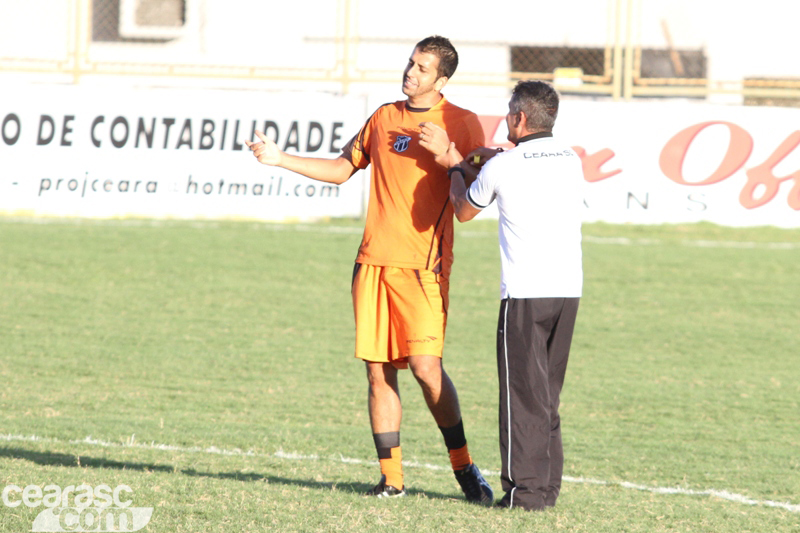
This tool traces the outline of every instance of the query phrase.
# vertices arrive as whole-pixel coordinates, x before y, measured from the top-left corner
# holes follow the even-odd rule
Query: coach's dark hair
[[[458,55],[456,49],[448,39],[441,36],[435,35],[426,38],[419,42],[416,47],[420,52],[433,54],[439,58],[439,64],[437,72],[437,78],[446,77],[451,78],[455,71],[458,65]]]
[[[552,131],[558,112],[559,100],[558,94],[552,86],[542,81],[520,81],[513,90],[510,102],[510,111],[516,114],[521,111],[525,113],[526,119],[526,130],[533,132],[548,132]]]

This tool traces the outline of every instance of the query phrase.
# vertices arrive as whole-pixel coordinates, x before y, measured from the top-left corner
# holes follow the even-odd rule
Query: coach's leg
[[[515,486],[510,470],[510,429],[511,425],[510,418],[511,414],[509,393],[511,377],[509,371],[507,345],[505,335],[509,300],[504,298],[501,302],[497,328],[496,349],[499,390],[499,444],[501,459],[501,487],[510,497]]]
[[[543,509],[550,475],[549,447],[551,424],[548,377],[547,343],[554,318],[552,299],[508,299],[505,303],[501,350],[499,350],[498,364],[501,380],[505,380],[505,413],[500,417],[501,440],[501,453],[506,455],[503,476],[512,489],[507,492],[508,506],[534,510]]]
[[[402,467],[402,458],[399,435],[402,416],[402,411],[397,378],[397,369],[389,363],[366,362],[367,374],[369,384],[368,405],[371,426],[374,440],[380,463],[382,475],[386,477],[386,484],[400,489],[404,487]]]
[[[551,426],[549,450],[550,462],[550,475],[545,502],[545,506],[554,506],[559,495],[562,481],[564,459],[559,410],[560,402],[560,394],[563,387],[580,298],[565,298],[563,306],[548,343],[549,371],[549,382],[551,409]]]

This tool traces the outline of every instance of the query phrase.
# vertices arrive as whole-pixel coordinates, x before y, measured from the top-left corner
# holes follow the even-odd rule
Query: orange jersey
[[[446,169],[436,163],[433,155],[419,144],[420,122],[432,122],[443,128],[462,155],[484,144],[484,134],[478,118],[473,112],[455,106],[443,98],[434,106],[426,111],[409,108],[404,100],[381,106],[343,150],[343,154],[355,167],[363,169],[372,164],[370,194],[366,224],[356,262],[371,265],[430,270],[448,277],[453,260],[453,207],[449,200],[450,184]]]

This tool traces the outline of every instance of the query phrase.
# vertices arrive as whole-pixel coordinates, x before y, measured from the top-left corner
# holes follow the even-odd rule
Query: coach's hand
[[[484,147],[480,147],[473,150],[468,154],[466,159],[467,163],[474,168],[479,169],[490,159],[499,153],[498,149]]]
[[[260,163],[275,166],[279,166],[282,158],[282,153],[274,141],[268,138],[260,131],[255,131],[255,135],[259,138],[261,142],[253,142],[245,140],[245,144],[250,148],[254,155]]]

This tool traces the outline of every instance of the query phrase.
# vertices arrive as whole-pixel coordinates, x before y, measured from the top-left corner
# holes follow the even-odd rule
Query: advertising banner
[[[630,102],[588,101],[563,98],[554,133],[572,146],[582,158],[586,183],[584,192],[586,221],[651,224],[707,221],[728,226],[760,226],[800,227],[800,109],[711,105],[706,103],[660,101]],[[473,107],[481,116],[488,144],[507,148],[505,117],[507,101],[475,101]]]
[[[369,172],[360,172],[341,186],[330,185],[258,163],[244,144],[256,129],[264,131],[289,153],[333,159],[382,100],[314,93],[167,89],[111,89],[51,85],[4,89],[0,112],[0,214],[43,216],[194,218],[243,218],[270,221],[312,220],[320,218],[363,215]],[[683,101],[610,102],[564,97],[554,133],[574,147],[583,160],[585,221],[653,224],[707,221],[723,225],[800,227],[800,109],[730,106]],[[507,99],[453,98],[454,103],[477,112],[485,129],[486,145],[507,147],[505,119]],[[497,216],[491,207],[483,216]]]
[[[362,215],[364,183],[360,173],[341,186],[327,184],[258,163],[243,141],[254,139],[253,130],[263,131],[285,151],[315,157],[334,158],[366,120],[363,99],[320,94],[172,89],[125,90],[66,86],[32,86],[15,90],[4,88],[0,112],[0,214],[47,216],[192,218],[247,218],[276,221]]]

